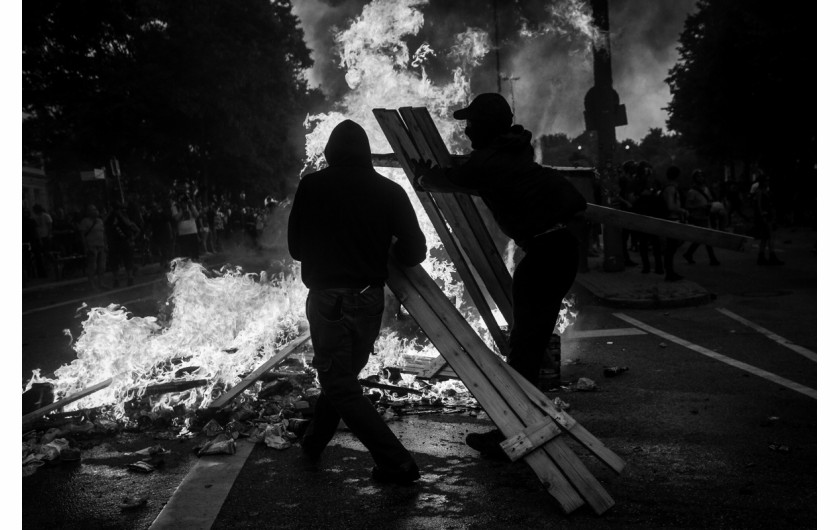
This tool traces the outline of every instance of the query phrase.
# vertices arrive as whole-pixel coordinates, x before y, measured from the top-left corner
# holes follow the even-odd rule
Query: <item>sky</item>
[[[518,0],[515,12],[511,7],[515,2],[498,0],[499,28],[499,55],[502,77],[518,78],[502,82],[502,92],[513,105],[517,120],[538,135],[560,133],[575,136],[583,131],[583,95],[593,85],[590,42],[575,20],[588,5],[582,0]],[[641,140],[652,127],[667,129],[665,108],[670,100],[670,92],[665,79],[678,58],[677,43],[685,18],[695,7],[696,0],[643,1],[639,0],[610,0],[609,5],[613,84],[627,110],[628,125],[616,128],[617,139]],[[345,30],[371,0],[291,0],[316,65],[307,73],[310,84],[319,87],[332,98],[338,99],[349,90],[339,63],[334,40],[335,31]],[[410,50],[426,42],[436,51],[435,56],[427,67],[431,78],[451,72],[453,66],[444,60],[447,49],[454,44],[451,37],[469,27],[485,30],[492,40],[495,35],[493,0],[405,0],[423,14],[423,27],[416,36],[407,39]],[[472,94],[497,90],[498,85],[495,53],[491,50],[471,73]]]

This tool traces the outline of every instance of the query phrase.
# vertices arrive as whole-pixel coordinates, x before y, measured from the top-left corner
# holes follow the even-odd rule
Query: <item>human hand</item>
[[[414,175],[413,182],[415,188],[423,190],[422,178],[432,170],[432,162],[429,160],[424,160],[420,161],[416,160],[411,160],[411,168]]]

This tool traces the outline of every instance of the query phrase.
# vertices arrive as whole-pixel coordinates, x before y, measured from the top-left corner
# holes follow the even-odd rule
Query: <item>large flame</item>
[[[305,322],[305,299],[307,291],[299,279],[297,272],[268,280],[236,269],[222,271],[220,276],[214,277],[197,264],[177,259],[167,277],[172,289],[168,303],[172,308],[169,326],[160,326],[155,317],[132,316],[126,309],[115,304],[91,309],[83,323],[83,329],[74,346],[78,358],[54,371],[56,379],[41,378],[37,371],[27,387],[36,382],[52,382],[57,396],[66,397],[113,377],[113,383],[107,388],[70,404],[72,410],[113,404],[116,417],[123,416],[125,402],[142,394],[149,385],[179,380],[208,379],[207,385],[177,394],[166,394],[153,404],[153,411],[181,404],[188,407],[205,407],[222,391],[231,387],[275,353],[277,349],[301,333],[301,323]]]
[[[268,279],[233,268],[214,274],[189,261],[176,260],[169,275],[171,320],[162,324],[153,317],[134,316],[118,305],[90,309],[74,347],[78,358],[55,371],[55,379],[43,378],[37,369],[25,389],[37,382],[52,382],[59,397],[69,396],[112,377],[113,383],[106,389],[70,404],[71,409],[112,406],[117,418],[125,413],[125,404],[153,384],[186,379],[208,379],[208,385],[154,399],[153,410],[169,410],[179,405],[194,408],[208,406],[221,392],[232,387],[305,329],[305,289],[295,268],[287,275]],[[336,33],[335,41],[350,90],[329,112],[306,117],[306,169],[324,167],[323,151],[331,130],[344,119],[352,119],[366,129],[374,154],[392,151],[373,116],[372,109],[427,106],[447,146],[459,145],[460,131],[450,113],[470,101],[469,73],[491,49],[487,33],[471,28],[453,37],[451,48],[441,51],[454,65],[449,83],[433,85],[423,68],[427,58],[438,53],[425,42],[415,50],[408,49],[405,38],[417,34],[425,21],[420,9],[428,0],[373,0],[345,30]],[[380,172],[404,187],[411,199],[431,251],[423,265],[489,346],[496,349],[485,325],[473,308],[464,307],[462,282],[456,280],[454,265],[444,258],[439,237],[402,170],[379,168]],[[386,328],[375,344],[376,353],[362,375],[374,374],[388,366],[400,366],[406,353],[437,356],[434,347],[414,337],[402,337]],[[575,317],[571,301],[566,301],[556,329],[561,332]],[[287,212],[287,203],[277,210]]]

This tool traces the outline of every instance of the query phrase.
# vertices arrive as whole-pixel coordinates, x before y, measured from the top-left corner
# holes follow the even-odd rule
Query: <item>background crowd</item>
[[[23,209],[23,285],[32,279],[53,277],[57,279],[70,275],[74,271],[84,271],[93,289],[118,288],[123,281],[132,286],[138,266],[158,262],[163,270],[174,257],[187,257],[197,262],[202,256],[228,250],[258,250],[268,216],[279,203],[268,196],[258,207],[248,203],[244,193],[234,196],[230,194],[203,197],[193,182],[175,182],[168,195],[144,201],[133,197],[127,199],[115,198],[107,205],[92,203],[77,211],[56,210],[49,213],[39,204]],[[106,272],[110,277],[110,284],[105,282]]]

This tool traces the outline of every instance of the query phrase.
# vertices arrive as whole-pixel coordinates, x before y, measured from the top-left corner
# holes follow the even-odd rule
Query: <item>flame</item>
[[[221,271],[219,277],[213,277],[200,265],[180,259],[174,262],[168,280],[172,290],[168,303],[172,306],[171,321],[167,327],[161,326],[155,317],[138,317],[116,304],[91,309],[74,346],[78,358],[54,371],[56,379],[42,378],[36,370],[26,389],[36,382],[52,382],[57,396],[66,397],[110,378],[114,381],[108,388],[70,404],[72,410],[113,404],[116,418],[124,416],[126,402],[141,394],[147,386],[179,379],[209,379],[208,385],[178,394],[166,394],[154,404],[152,412],[179,404],[189,407],[208,406],[218,394],[238,383],[241,378],[254,370],[281,347],[301,333],[307,291],[295,270],[291,274],[262,282],[253,274],[243,274],[239,268]],[[176,377],[176,372],[183,367],[193,367],[186,376]]]
[[[112,406],[115,418],[124,416],[126,404],[137,397],[150,385],[175,380],[208,379],[208,385],[154,399],[152,413],[172,410],[176,406],[204,408],[304,330],[306,287],[302,284],[297,266],[281,276],[245,274],[238,267],[211,273],[193,262],[176,259],[167,277],[172,292],[167,301],[172,317],[165,323],[156,318],[135,316],[119,305],[90,308],[74,346],[78,358],[56,370],[54,379],[42,377],[37,369],[24,390],[39,382],[52,383],[59,399],[111,378],[111,386],[67,406],[72,409]],[[352,119],[366,129],[374,154],[392,152],[373,115],[374,107],[426,106],[448,146],[461,145],[461,130],[451,118],[452,111],[470,101],[469,73],[491,49],[487,33],[471,28],[453,37],[453,45],[443,52],[455,65],[450,82],[436,85],[428,79],[423,64],[436,53],[427,42],[410,51],[405,38],[417,35],[425,20],[419,9],[427,0],[373,0],[345,30],[336,33],[335,41],[350,90],[330,112],[307,116],[305,171],[325,166],[323,151],[332,128],[345,119]],[[467,318],[468,322],[491,348],[496,349],[485,325],[475,310],[464,303],[464,285],[456,279],[453,263],[443,258],[442,243],[402,170],[378,168],[382,174],[403,186],[411,200],[431,251],[422,266]],[[405,354],[438,356],[433,346],[385,329],[374,346],[375,353],[361,376],[379,373],[385,366],[402,366]],[[558,320],[558,331],[566,328],[574,318],[573,301],[567,300]],[[568,7],[582,29],[591,26],[579,1]],[[464,384],[453,380],[435,391],[467,394]],[[274,215],[282,226],[289,203],[283,203]],[[284,238],[273,238],[271,248],[283,249]],[[411,385],[412,376],[403,377]]]

